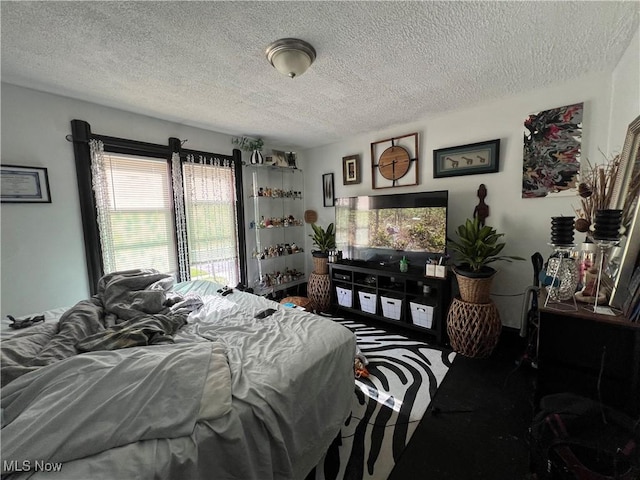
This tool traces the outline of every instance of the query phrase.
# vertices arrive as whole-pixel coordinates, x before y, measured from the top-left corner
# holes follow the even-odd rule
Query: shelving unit
[[[247,198],[245,215],[246,221],[248,270],[247,275],[249,285],[257,295],[266,295],[306,282],[305,259],[303,253],[304,243],[304,204],[303,193],[304,179],[302,170],[268,165],[245,165],[244,185]]]
[[[407,273],[400,273],[397,268],[380,266],[375,268],[358,263],[341,262],[329,264],[333,305],[341,310],[373,318],[409,329],[433,335],[439,345],[446,342],[446,318],[451,299],[451,275],[444,279],[424,276],[421,268],[410,268]]]

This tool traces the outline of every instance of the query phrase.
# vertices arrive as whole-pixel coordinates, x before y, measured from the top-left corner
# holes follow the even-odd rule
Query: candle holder
[[[596,284],[596,288],[593,306],[586,307],[588,310],[598,314],[598,308],[600,293],[602,282],[602,274],[604,267],[604,260],[611,248],[618,245],[619,240],[607,240],[594,238],[594,242],[598,248],[599,254],[599,263]]]
[[[597,314],[601,287],[602,287],[602,275],[604,268],[604,260],[611,248],[618,245],[620,236],[622,216],[622,210],[618,209],[604,209],[596,211],[593,234],[593,240],[596,245],[600,253],[599,266],[597,274],[596,286],[594,304],[591,310]]]
[[[577,311],[578,307],[574,295],[578,284],[579,274],[577,266],[572,254],[575,246],[574,241],[574,217],[551,217],[551,241],[550,245],[554,248],[554,252],[548,260],[547,265],[547,277],[551,271],[551,283],[547,288],[547,294],[544,306],[558,310],[568,310]],[[568,300],[572,300],[572,304],[564,303]]]

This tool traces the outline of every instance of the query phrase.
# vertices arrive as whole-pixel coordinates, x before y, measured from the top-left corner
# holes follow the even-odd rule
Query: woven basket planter
[[[490,355],[498,343],[502,327],[498,309],[493,302],[481,304],[465,302],[456,297],[450,306],[447,318],[447,330],[453,350],[467,357],[482,358]]]
[[[328,312],[331,305],[331,282],[328,273],[324,274],[318,274],[314,272],[310,274],[307,286],[307,296],[312,302],[316,310],[322,312]]]
[[[489,277],[470,277],[459,273],[454,269],[459,289],[461,299],[465,302],[480,304],[487,304],[491,302],[490,296],[490,292],[495,272]]]
[[[313,273],[320,274],[328,274],[328,256],[324,257],[321,257],[313,256],[314,269]]]

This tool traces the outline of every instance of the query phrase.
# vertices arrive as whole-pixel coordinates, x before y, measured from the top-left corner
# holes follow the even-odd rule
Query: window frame
[[[181,164],[186,160],[187,155],[214,157],[231,161],[234,167],[236,196],[236,212],[238,228],[239,258],[241,283],[246,284],[247,267],[243,191],[241,151],[234,148],[232,155],[218,154],[187,149],[182,149],[181,139],[169,137],[167,146],[91,133],[90,125],[86,121],[73,119],[71,123],[72,134],[70,139],[73,143],[85,249],[85,254],[88,274],[90,294],[96,295],[99,278],[105,275],[100,242],[96,203],[93,193],[89,141],[93,139],[103,141],[104,152],[162,159],[166,161],[170,172],[172,167],[172,154],[178,151]],[[178,246],[178,233],[174,224],[174,235]],[[171,208],[175,215],[175,205],[171,197]],[[173,180],[170,174],[169,179],[171,189],[173,192]],[[175,251],[176,259],[179,254]]]

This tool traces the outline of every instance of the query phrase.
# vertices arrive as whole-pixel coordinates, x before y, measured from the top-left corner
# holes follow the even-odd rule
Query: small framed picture
[[[343,185],[358,184],[361,182],[360,169],[360,160],[359,155],[353,155],[349,156],[343,157]]]
[[[323,188],[323,203],[324,207],[334,207],[334,177],[333,173],[322,174]]]
[[[285,152],[286,157],[287,165],[290,168],[297,168],[296,162],[297,158],[297,156],[296,152]]]
[[[51,203],[47,169],[43,167],[32,167],[8,165],[0,165],[1,191],[1,203]]]
[[[434,150],[433,154],[434,168],[434,178],[450,177],[455,176],[489,173],[494,173],[499,171],[499,163],[500,139],[453,147]]]
[[[288,163],[286,157],[286,155],[284,151],[274,150],[272,150],[272,156],[273,162],[271,163],[275,166],[280,167],[288,167]]]

